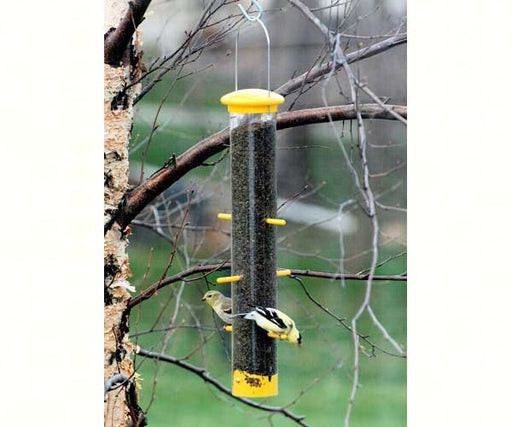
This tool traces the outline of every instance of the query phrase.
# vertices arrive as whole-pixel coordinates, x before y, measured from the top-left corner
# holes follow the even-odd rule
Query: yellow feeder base
[[[239,370],[234,370],[233,374],[232,389],[232,393],[234,396],[245,397],[251,397],[255,398],[260,397],[266,397],[278,395],[278,373],[270,377],[268,376],[264,376],[241,371]]]

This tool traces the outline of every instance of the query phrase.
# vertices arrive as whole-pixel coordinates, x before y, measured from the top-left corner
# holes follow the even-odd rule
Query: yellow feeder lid
[[[221,103],[228,106],[228,111],[231,113],[245,113],[249,114],[254,113],[277,112],[278,108],[277,106],[285,102],[284,97],[274,92],[269,92],[268,90],[260,89],[244,89],[228,93],[220,98]]]

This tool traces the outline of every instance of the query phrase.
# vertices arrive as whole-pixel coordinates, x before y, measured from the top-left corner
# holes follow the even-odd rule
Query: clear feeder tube
[[[232,308],[233,314],[252,312],[254,306],[277,307],[276,250],[275,224],[276,206],[276,189],[275,156],[277,106],[285,101],[280,94],[260,89],[243,89],[223,95],[221,102],[227,106],[230,113],[230,144],[232,203],[231,209],[232,229],[231,247],[232,277],[238,277],[231,285]],[[232,329],[232,367],[233,371],[232,392],[235,396],[254,397],[266,397],[278,394],[277,362],[277,344],[275,339],[268,337],[267,332],[251,320],[235,316]]]
[[[260,113],[252,114],[230,113],[231,182],[232,188],[232,274],[242,276],[240,281],[232,283],[231,292],[233,304],[233,313],[246,313],[253,309],[252,305],[271,307],[277,307],[276,274],[276,237],[275,227],[266,223],[264,219],[276,217],[276,184],[275,163],[276,113]],[[233,394],[253,397],[277,395],[277,340],[268,337],[267,332],[257,326],[255,322],[241,318],[236,318],[233,324],[232,359],[234,376],[233,381]]]

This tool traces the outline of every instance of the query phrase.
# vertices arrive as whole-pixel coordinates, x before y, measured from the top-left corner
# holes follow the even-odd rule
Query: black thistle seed
[[[243,275],[242,280],[232,284],[232,292],[234,313],[242,313],[251,311],[254,304],[272,308],[277,305],[276,284],[276,250],[275,227],[265,223],[265,218],[276,218],[275,138],[276,134],[275,121],[244,124],[232,130],[230,138],[231,146],[232,220],[232,274]],[[233,346],[233,367],[243,371],[267,376],[274,375],[277,371],[276,341],[267,336],[265,331],[249,320],[238,318],[234,321]]]

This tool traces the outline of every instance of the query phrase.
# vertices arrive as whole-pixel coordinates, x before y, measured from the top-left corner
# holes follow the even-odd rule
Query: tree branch
[[[350,274],[322,272],[318,271],[291,269],[292,275],[299,276],[303,276],[321,278],[335,280],[351,280],[366,281],[368,278],[368,273],[361,274],[359,273]],[[372,280],[387,281],[407,281],[407,275],[375,275]]]
[[[356,331],[351,327],[347,323],[345,318],[342,318],[331,312],[328,308],[324,306],[315,299],[308,290],[305,285],[303,281],[294,275],[289,276],[300,284],[304,291],[307,297],[318,307],[327,314],[339,322],[344,328],[353,333],[355,332],[359,337],[361,339],[367,343],[371,348],[370,355],[374,355],[376,349],[390,356],[401,358],[406,358],[406,355],[402,353],[399,354],[390,352],[386,350],[380,346],[369,340],[369,335],[364,335]]]
[[[306,109],[283,113],[277,116],[277,130],[312,124],[329,122],[329,113],[333,121],[353,120],[357,118],[357,110],[353,104],[318,108]],[[358,106],[364,119],[371,119],[392,120],[396,119],[391,111],[397,114],[403,118],[407,118],[407,106],[387,105],[385,109],[377,104],[362,104]],[[386,111],[388,108],[390,111]]]
[[[137,296],[133,297],[128,301],[127,306],[128,311],[133,307],[150,298],[160,289],[170,284],[187,279],[190,275],[201,274],[200,276],[193,278],[187,280],[190,281],[200,280],[216,271],[222,271],[231,269],[231,265],[228,261],[220,264],[197,266],[188,269],[168,278],[155,283],[142,292]],[[295,276],[304,276],[335,280],[357,280],[364,281],[368,279],[368,273],[358,273],[350,274],[332,273],[308,270],[291,269],[291,274]],[[375,275],[372,280],[387,281],[407,281],[407,275]]]
[[[104,42],[104,63],[113,66],[119,66],[119,64],[126,56],[127,48],[136,29],[144,19],[144,15],[151,1],[152,0],[133,0],[128,3],[128,9],[125,15],[120,22],[117,28],[109,31],[106,34]]]
[[[348,54],[346,54],[346,59],[349,64],[355,62],[365,59],[388,50],[399,45],[407,42],[407,34],[399,34],[395,36]],[[284,96],[285,96],[293,92],[301,87],[305,84],[313,81],[318,78],[331,72],[333,68],[333,61],[328,62],[312,68],[311,70],[287,82],[274,91]],[[334,66],[335,70],[339,69],[343,65],[337,62]]]
[[[312,22],[322,33],[326,39],[326,41],[329,45],[332,37],[327,27],[314,15],[312,11],[299,0],[289,0],[287,1],[304,14],[306,18]]]
[[[139,295],[130,299],[127,304],[127,310],[131,310],[135,306],[151,297],[160,289],[170,284],[183,280],[192,275],[202,273],[207,273],[195,278],[189,280],[191,281],[198,280],[203,278],[216,271],[226,270],[231,268],[231,263],[224,263],[224,264],[196,266],[179,273],[166,279],[160,281],[150,286],[139,294]]]
[[[140,350],[136,353],[142,356],[172,364],[174,364],[195,374],[200,377],[206,382],[213,385],[220,391],[236,400],[256,409],[274,413],[279,413],[292,420],[302,426],[308,426],[303,420],[305,416],[296,415],[283,407],[275,407],[256,403],[248,399],[242,397],[234,396],[228,388],[223,385],[214,378],[203,368],[198,367],[177,358],[148,351],[144,349],[138,349]]]
[[[227,128],[199,142],[174,160],[166,164],[143,183],[128,193],[113,220],[118,222],[124,228],[135,218],[138,213],[156,197],[191,170],[199,166],[210,157],[220,152],[229,146],[229,129]],[[279,114],[277,118],[277,130],[311,124],[329,122],[329,116],[335,121],[356,119],[357,112],[354,105],[342,105],[322,108],[317,108],[301,110]],[[386,110],[391,110],[403,117],[407,117],[407,106],[386,105],[386,109],[376,104],[363,104],[358,106],[362,117],[366,119],[374,119],[395,120],[393,114]],[[111,225],[106,224],[105,233]]]

